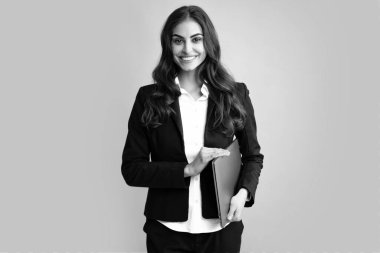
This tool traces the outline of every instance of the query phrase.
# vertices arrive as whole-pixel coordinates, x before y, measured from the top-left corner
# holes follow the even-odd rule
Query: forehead
[[[173,34],[177,34],[183,37],[190,37],[190,36],[198,33],[202,33],[202,29],[200,25],[195,21],[192,19],[187,19],[183,21],[176,26],[175,26],[173,30]]]

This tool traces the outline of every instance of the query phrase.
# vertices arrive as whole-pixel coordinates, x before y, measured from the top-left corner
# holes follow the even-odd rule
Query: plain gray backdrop
[[[265,159],[254,207],[244,210],[243,219],[245,226],[241,252],[380,252],[380,101],[380,1],[371,0],[331,0],[173,1],[169,0],[119,1],[82,1],[0,1],[0,108],[1,112],[0,207],[0,252],[145,252],[145,242],[143,209],[147,189],[128,187],[123,180],[120,167],[130,111],[139,87],[151,83],[151,72],[157,63],[161,52],[159,37],[164,20],[175,8],[189,4],[199,5],[209,14],[217,30],[221,45],[223,62],[236,80],[247,83],[255,110],[259,139]]]

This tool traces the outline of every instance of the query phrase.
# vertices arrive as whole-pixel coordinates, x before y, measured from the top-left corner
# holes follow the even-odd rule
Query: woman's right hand
[[[223,156],[227,156],[231,153],[228,150],[224,149],[216,148],[212,148],[202,147],[194,160],[184,168],[184,177],[193,176],[197,175],[202,172],[209,162],[215,158]]]

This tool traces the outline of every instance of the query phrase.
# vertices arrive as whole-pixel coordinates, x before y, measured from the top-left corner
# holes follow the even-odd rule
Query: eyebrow
[[[203,36],[203,34],[201,33],[197,33],[195,34],[190,36],[190,38],[192,38],[199,35]],[[172,37],[176,36],[181,38],[185,38],[184,37],[177,34],[173,34]]]

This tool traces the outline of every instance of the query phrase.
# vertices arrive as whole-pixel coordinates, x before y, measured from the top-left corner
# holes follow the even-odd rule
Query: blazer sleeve
[[[235,133],[239,143],[240,149],[242,156],[242,167],[240,175],[238,181],[237,185],[237,189],[243,188],[247,189],[249,194],[249,199],[245,202],[245,207],[250,207],[254,204],[255,200],[255,195],[261,172],[263,166],[263,162],[264,156],[260,152],[261,148],[258,141],[257,136],[257,129],[253,106],[251,100],[249,96],[249,91],[245,84],[241,82],[242,89],[241,96],[243,100],[243,105],[247,113],[247,117],[245,125],[243,129]]]
[[[150,161],[149,135],[148,130],[141,122],[141,117],[144,110],[144,103],[146,99],[146,95],[144,94],[143,87],[140,87],[133,106],[128,123],[128,132],[122,156],[122,162],[121,169],[123,177],[126,183],[131,186],[158,188],[188,188],[188,184],[185,182],[184,173],[184,169],[188,162],[156,161]]]

